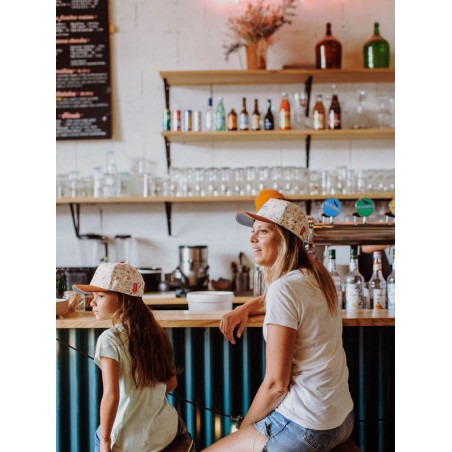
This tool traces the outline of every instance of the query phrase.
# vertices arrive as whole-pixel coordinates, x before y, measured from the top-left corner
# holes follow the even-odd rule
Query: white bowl
[[[198,291],[194,292],[187,292],[187,298],[189,310],[198,311],[225,310],[232,310],[234,294],[232,291]]]

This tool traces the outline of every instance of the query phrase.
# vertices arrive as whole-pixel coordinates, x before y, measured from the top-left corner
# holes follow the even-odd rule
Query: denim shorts
[[[265,452],[305,452],[320,451],[325,452],[329,451],[338,445],[346,441],[353,431],[354,423],[354,412],[352,410],[343,423],[337,428],[326,430],[315,430],[303,427],[291,421],[278,412],[274,411],[260,421],[253,425],[264,435],[269,439],[262,451]]]

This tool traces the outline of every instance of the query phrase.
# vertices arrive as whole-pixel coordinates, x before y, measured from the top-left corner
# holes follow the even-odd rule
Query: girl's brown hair
[[[330,274],[323,264],[310,257],[305,250],[304,243],[294,234],[288,230],[276,224],[274,226],[281,236],[281,240],[276,261],[274,265],[270,268],[265,268],[264,271],[267,282],[267,286],[273,281],[282,277],[291,271],[298,269],[305,269],[313,273],[318,288],[322,291],[326,298],[330,315],[336,315],[338,307],[338,300],[335,286]]]
[[[158,383],[166,383],[172,376],[176,374],[176,369],[173,363],[173,353],[172,346],[165,330],[159,325],[151,311],[144,303],[142,298],[119,293],[118,294],[119,307],[112,318],[113,324],[122,324],[127,332],[128,338],[128,354],[131,360],[132,374],[135,384],[137,388],[143,388],[149,386],[154,386]]]

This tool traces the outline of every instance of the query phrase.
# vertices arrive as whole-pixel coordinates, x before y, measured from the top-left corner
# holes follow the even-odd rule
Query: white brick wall
[[[91,174],[94,166],[105,166],[106,151],[115,151],[118,168],[129,171],[132,157],[144,157],[150,161],[153,174],[163,176],[167,173],[164,143],[160,135],[162,111],[164,107],[163,83],[158,74],[161,70],[245,69],[244,51],[232,55],[229,62],[225,62],[223,45],[227,40],[226,17],[241,8],[224,0],[110,0],[111,22],[117,30],[111,35],[114,135],[112,140],[57,141],[56,172],[61,175],[75,169],[86,175]],[[135,245],[132,264],[139,266],[161,266],[166,273],[177,267],[179,245],[208,244],[211,278],[229,277],[231,260],[237,260],[239,251],[244,251],[251,260],[247,229],[236,224],[234,218],[236,210],[253,208],[253,203],[197,204],[177,204],[173,204],[173,238],[167,235],[164,205],[136,206],[81,206],[81,233],[100,233],[112,237],[116,234],[129,233],[134,237]],[[343,43],[343,66],[361,66],[362,43],[372,35],[374,21],[379,21],[381,33],[391,43],[392,63],[394,59],[394,0],[305,0],[299,4],[298,13],[291,26],[284,26],[268,53],[268,69],[279,69],[284,64],[314,64],[314,45],[324,34],[326,22],[331,20],[334,34]],[[304,142],[275,142],[271,143],[221,143],[171,146],[173,166],[305,165]],[[377,141],[359,141],[313,142],[311,146],[311,168],[316,169],[334,169],[336,165],[347,165],[353,168],[394,168],[394,142],[390,140]],[[220,95],[224,97],[226,109],[240,109],[242,96],[247,96],[248,110],[252,110],[252,98],[259,97],[261,110],[265,108],[265,99],[271,98],[276,112],[282,91],[293,92],[302,88],[296,85],[249,87],[213,86],[214,101]],[[68,206],[58,206],[56,217],[56,266],[82,266],[79,244],[75,236]],[[174,107],[198,109],[206,108],[210,87],[172,88],[170,101]],[[338,85],[342,109],[352,114],[358,85]],[[393,90],[393,86],[370,84],[362,87],[367,90],[369,110],[376,112],[376,92]],[[326,106],[331,96],[330,85],[315,85],[312,94],[323,93]],[[116,258],[111,244],[111,259]]]

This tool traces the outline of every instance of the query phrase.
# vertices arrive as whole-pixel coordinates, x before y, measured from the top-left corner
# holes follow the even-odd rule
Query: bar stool
[[[350,437],[347,441],[337,446],[333,449],[332,448],[331,452],[360,452],[361,450],[351,438]]]

